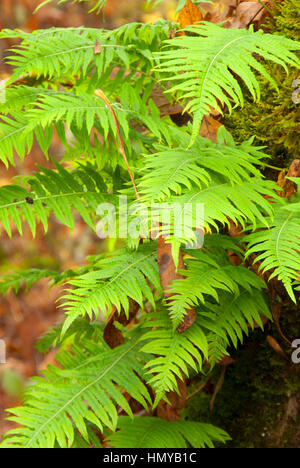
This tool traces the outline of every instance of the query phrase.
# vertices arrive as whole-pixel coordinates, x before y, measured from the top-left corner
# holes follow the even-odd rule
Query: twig
[[[121,136],[119,124],[114,110],[110,102],[106,96],[102,91],[101,89],[96,89],[94,93],[95,95],[104,101],[108,108],[113,118],[116,128],[119,147],[119,150],[123,158],[129,174],[135,191],[136,197],[136,198],[140,198],[140,195],[137,189],[135,181],[130,167],[127,158],[124,147],[123,141]]]

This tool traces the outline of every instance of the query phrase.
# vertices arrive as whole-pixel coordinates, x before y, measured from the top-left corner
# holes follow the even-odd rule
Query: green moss
[[[264,79],[260,79],[261,87],[261,99],[259,103],[254,103],[248,93],[246,97],[244,108],[235,110],[232,115],[225,118],[225,124],[237,140],[241,141],[255,135],[257,144],[267,146],[266,152],[272,156],[273,163],[279,167],[287,167],[291,161],[299,156],[300,139],[299,104],[292,102],[292,94],[294,90],[292,86],[293,80],[300,78],[298,69],[290,69],[288,76],[282,68],[275,64],[268,70],[278,84],[279,93]],[[267,29],[273,33],[283,35],[291,39],[300,41],[300,25],[299,20],[300,0],[285,0],[274,7],[274,17],[269,19],[267,23]]]
[[[290,414],[294,400],[300,402],[300,365],[292,364],[290,359],[291,349],[280,336],[274,324],[269,324],[266,331],[255,330],[246,340],[243,346],[231,354],[237,362],[227,367],[223,386],[216,398],[213,415],[209,410],[209,402],[211,398],[211,388],[209,394],[203,391],[191,398],[188,402],[185,414],[190,419],[210,422],[226,430],[232,438],[231,442],[227,444],[227,448],[246,448],[299,447],[299,435],[300,407],[292,418]],[[290,304],[285,310],[281,321],[281,325],[284,332],[290,339],[300,338],[299,308],[293,308]],[[287,354],[286,360],[275,352],[268,343],[265,337],[269,334],[275,338]],[[211,383],[215,385],[220,375],[220,369],[216,369],[216,373]],[[189,388],[190,393],[194,388]]]

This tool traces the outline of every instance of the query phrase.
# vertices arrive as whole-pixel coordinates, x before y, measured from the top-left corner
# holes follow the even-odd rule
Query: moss
[[[208,394],[203,391],[191,398],[188,402],[185,414],[189,419],[209,422],[226,430],[233,439],[227,444],[227,448],[270,448],[275,447],[288,448],[299,447],[299,438],[300,407],[298,408],[300,401],[300,365],[292,364],[290,359],[291,349],[283,340],[276,329],[275,324],[269,324],[266,331],[256,330],[248,336],[244,344],[236,351],[231,353],[237,362],[227,368],[223,386],[216,398],[213,415],[209,410],[209,402],[211,398],[211,390]],[[300,324],[298,319],[299,309],[289,304],[286,308],[280,323],[284,332],[290,339],[300,338]],[[267,342],[266,337],[267,333],[275,338],[287,354],[286,360],[272,349]],[[216,374],[211,382],[215,385],[220,374],[220,369],[216,369]],[[193,387],[188,390],[193,392]]]
[[[246,93],[245,105],[243,109],[238,109],[225,118],[225,124],[237,140],[241,141],[255,135],[257,144],[267,146],[266,152],[271,156],[274,164],[280,167],[287,167],[291,161],[299,156],[300,137],[299,104],[292,102],[292,94],[294,90],[292,86],[293,81],[299,78],[299,70],[295,69],[289,70],[289,76],[284,72],[283,68],[275,64],[270,67],[269,72],[278,84],[279,93],[264,79],[260,79],[261,89],[261,99],[259,103],[254,103],[251,99],[250,95]],[[295,40],[300,40],[300,26],[298,18],[300,7],[300,0],[285,0],[274,7],[274,17],[268,19],[266,27],[269,32],[282,35]]]

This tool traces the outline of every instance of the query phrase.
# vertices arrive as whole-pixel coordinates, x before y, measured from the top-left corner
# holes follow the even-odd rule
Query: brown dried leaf
[[[209,115],[205,115],[202,121],[200,131],[200,135],[205,138],[209,139],[215,143],[217,143],[217,135],[218,129],[223,125],[211,115],[207,114]]]
[[[193,4],[191,0],[188,0],[183,8],[180,12],[178,16],[178,20],[180,24],[181,27],[184,28],[187,26],[195,24],[200,22],[203,18],[202,14],[199,8],[194,4]],[[182,30],[177,34],[182,35],[186,34]]]
[[[247,1],[239,4],[232,19],[228,23],[227,27],[234,28],[244,28],[254,23],[258,26],[262,24],[266,17],[268,12],[260,2],[256,1]],[[269,0],[262,0],[262,2],[267,4]]]
[[[97,55],[101,53],[102,49],[101,44],[97,41],[99,40],[96,40],[94,50],[94,54]]]
[[[168,393],[167,397],[170,403],[169,404],[163,400],[160,401],[157,407],[157,416],[164,419],[168,421],[176,421],[180,419],[180,411],[185,407],[186,401],[186,384],[184,380],[177,379],[178,389],[179,393],[173,391]]]
[[[266,339],[268,343],[273,349],[275,352],[283,357],[285,358],[283,359],[288,359],[287,355],[285,353],[275,338],[274,339],[271,335],[267,335]]]
[[[114,348],[124,343],[124,339],[121,331],[115,325],[115,321],[125,326],[129,324],[135,317],[139,309],[139,304],[129,298],[129,313],[128,318],[123,310],[120,315],[115,307],[113,311],[110,315],[106,323],[103,336],[106,343],[112,348]]]

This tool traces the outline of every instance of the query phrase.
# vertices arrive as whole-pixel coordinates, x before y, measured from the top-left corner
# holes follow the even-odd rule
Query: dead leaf
[[[190,0],[188,0],[185,5],[180,12],[178,16],[178,20],[180,24],[181,27],[184,28],[187,26],[199,23],[203,18],[202,14],[199,8]],[[179,30],[178,35],[185,35],[184,31],[180,31]]]
[[[99,40],[96,40],[94,50],[94,54],[97,55],[101,53],[102,49],[101,44],[97,41]]]
[[[215,143],[217,143],[217,135],[218,129],[223,125],[211,115],[207,114],[208,115],[205,115],[202,121],[200,131],[200,135],[205,138],[207,138]]]
[[[186,385],[184,380],[177,379],[179,393],[174,391],[167,393],[167,397],[170,403],[170,404],[163,400],[160,401],[157,407],[157,416],[164,419],[168,421],[178,421],[180,418],[180,410],[185,409],[186,401]]]
[[[254,23],[258,26],[260,26],[267,16],[268,12],[260,2],[256,1],[246,1],[239,4],[235,11],[233,18],[228,22],[227,27],[239,29],[240,28],[245,28]],[[269,2],[266,0],[261,0],[266,4]]]
[[[287,356],[275,338],[274,339],[271,335],[267,335],[266,339],[268,343],[273,349],[274,351],[285,359],[288,360],[288,358]]]
[[[121,331],[115,326],[115,322],[118,322],[124,326],[128,325],[135,317],[139,309],[139,304],[134,301],[129,297],[129,313],[127,317],[123,309],[120,314],[114,306],[113,311],[110,315],[106,323],[104,330],[103,337],[105,341],[112,349],[124,343],[124,338]]]

